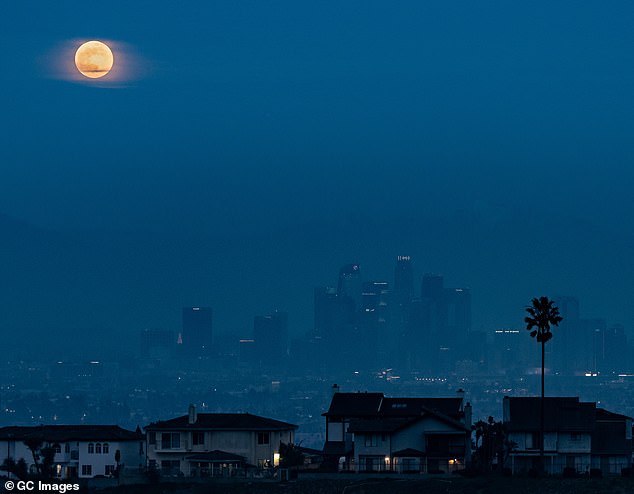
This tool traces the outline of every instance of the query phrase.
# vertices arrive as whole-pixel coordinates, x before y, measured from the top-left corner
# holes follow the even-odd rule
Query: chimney
[[[188,414],[188,424],[193,425],[191,424],[195,424],[197,420],[197,416],[196,407],[193,403],[189,405]]]
[[[472,407],[470,403],[468,401],[464,407],[464,418],[465,426],[469,428],[471,427],[472,423]]]
[[[458,389],[456,393],[457,397],[461,399],[460,407],[460,411],[464,411],[464,401],[465,393],[463,389],[461,388],[459,389]]]
[[[340,388],[338,384],[333,384],[332,387],[332,394],[333,396],[340,391]]]

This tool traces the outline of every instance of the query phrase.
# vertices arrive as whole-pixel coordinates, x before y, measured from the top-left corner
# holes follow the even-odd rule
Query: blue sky
[[[301,333],[310,323],[311,286],[331,282],[324,272],[330,264],[333,279],[340,264],[367,259],[365,274],[391,279],[393,257],[406,251],[415,255],[420,272],[441,271],[454,283],[474,288],[474,318],[483,324],[512,324],[512,314],[536,291],[576,294],[597,313],[632,326],[634,314],[629,307],[632,242],[634,127],[634,6],[629,2],[409,2],[141,2],[3,2],[0,8],[0,43],[3,53],[0,129],[0,213],[49,232],[91,232],[114,239],[124,231],[178,238],[199,235],[221,239],[253,236],[278,255],[253,283],[277,276],[281,281],[260,302],[247,302],[243,318],[220,317],[220,325],[246,327],[252,314],[288,304]],[[107,312],[83,315],[86,324],[123,327],[178,325],[177,316],[154,316],[149,308],[201,299],[213,305],[232,307],[226,289],[232,270],[209,266],[209,275],[200,275],[196,297],[183,278],[176,290],[145,297],[137,307],[115,297],[110,304],[126,317],[109,322]],[[80,40],[111,40],[117,60],[128,65],[118,80],[94,84],[64,78],[67,50]],[[504,272],[503,253],[475,268],[488,250],[472,245],[456,248],[456,237],[420,227],[436,220],[460,230],[464,223],[487,231],[485,245],[513,244],[508,259],[527,259],[515,278],[488,280],[487,273]],[[276,244],[289,230],[312,231],[315,224],[323,225],[324,248],[307,255],[306,294],[299,300],[285,282],[296,274],[280,260],[303,245]],[[340,228],[351,223],[381,238],[383,225],[391,225],[389,240],[355,242],[354,235],[341,235]],[[13,291],[5,304],[26,307],[30,296]],[[218,259],[228,254],[210,243],[203,251]],[[69,316],[53,317],[59,326],[78,326]],[[484,301],[502,297],[503,309],[491,310]],[[17,315],[0,321],[7,328],[21,323]],[[120,283],[145,289],[122,276]],[[42,283],[54,285],[52,270]],[[125,235],[114,244],[125,250]],[[327,256],[329,234],[336,237]],[[175,246],[173,257],[186,255]]]

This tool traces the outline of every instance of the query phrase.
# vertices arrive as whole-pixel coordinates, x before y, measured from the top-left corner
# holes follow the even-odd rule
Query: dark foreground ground
[[[281,494],[461,494],[495,494],[499,493],[518,494],[579,494],[594,493],[619,494],[634,493],[634,478],[586,479],[572,479],[550,478],[545,479],[492,477],[490,478],[462,478],[415,480],[386,480],[380,479],[355,482],[340,480],[308,480],[284,483],[219,484],[201,485],[171,484],[125,486],[96,491],[92,489],[88,492],[106,494]]]

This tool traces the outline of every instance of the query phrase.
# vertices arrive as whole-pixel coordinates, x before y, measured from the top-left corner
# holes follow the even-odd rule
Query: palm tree
[[[544,403],[545,389],[544,385],[545,377],[544,367],[545,355],[545,344],[552,338],[551,325],[558,326],[562,319],[559,313],[559,308],[547,297],[543,296],[539,298],[533,298],[530,306],[525,309],[528,314],[525,318],[526,328],[530,332],[530,336],[536,339],[537,342],[541,344],[541,389],[540,412],[540,473],[544,473]]]

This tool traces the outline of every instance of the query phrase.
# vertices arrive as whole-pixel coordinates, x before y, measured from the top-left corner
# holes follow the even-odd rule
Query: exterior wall
[[[466,436],[467,433],[462,433],[451,426],[434,418],[429,417],[421,420],[413,424],[409,427],[399,430],[393,435],[392,442],[392,451],[402,450],[408,448],[413,448],[425,452],[426,448],[424,435],[434,433],[454,433],[459,432]]]
[[[531,447],[533,432],[511,432],[509,435],[509,439],[517,444],[516,453],[520,452],[531,453],[535,452],[539,453],[539,447]],[[544,451],[557,451],[557,444],[558,434],[555,432],[545,432],[544,439]],[[535,433],[539,435],[539,432]]]
[[[468,433],[459,430],[444,422],[431,417],[426,417],[407,427],[390,434],[374,433],[356,433],[354,441],[355,463],[357,471],[378,470],[401,470],[403,462],[407,465],[407,469],[417,469],[425,471],[425,459],[413,458],[395,460],[392,456],[393,452],[410,448],[425,452],[426,448],[426,435],[439,434],[461,437],[467,440]],[[434,467],[447,472],[464,467],[465,453],[462,447],[462,455],[456,455],[457,463],[454,459],[444,458],[439,461],[434,460]]]
[[[591,447],[591,435],[588,433],[581,434],[563,433],[559,433],[557,436],[557,451],[561,453],[590,453]]]
[[[185,475],[190,475],[189,464],[186,458],[192,454],[219,450],[245,457],[247,463],[258,466],[263,466],[267,463],[273,466],[275,459],[275,453],[279,452],[279,442],[290,443],[294,442],[294,430],[278,431],[181,431],[160,430],[156,431],[156,445],[150,445],[149,432],[146,443],[148,464],[156,463],[156,467],[160,469],[163,461],[179,462],[178,470]],[[163,433],[175,433],[180,435],[180,445],[176,448],[163,449],[161,442]],[[193,432],[204,432],[204,445],[193,445]],[[258,432],[267,433],[269,438],[268,444],[258,444]]]
[[[355,460],[355,464],[358,471],[375,470],[385,470],[386,465],[385,457],[390,458],[390,453],[392,450],[390,447],[391,438],[390,434],[372,433],[355,434],[354,442]],[[366,462],[366,458],[373,458],[373,465],[370,469],[370,465]],[[389,463],[387,463],[387,467],[389,470]]]
[[[591,468],[601,469],[603,475],[621,475],[621,471],[622,469],[630,466],[630,462],[628,462],[628,457],[623,455],[592,455],[591,464]]]
[[[11,458],[17,461],[23,458],[29,466],[33,464],[33,457],[31,452],[22,441],[0,441],[0,464],[8,458]]]
[[[54,465],[60,465],[53,474],[66,479],[70,474],[68,467],[76,467],[75,474],[80,478],[91,478],[97,475],[106,475],[106,465],[116,468],[115,454],[118,449],[121,453],[120,464],[132,468],[137,468],[145,464],[144,445],[143,440],[135,441],[113,442],[94,440],[92,445],[108,443],[108,453],[88,453],[88,446],[90,442],[85,441],[77,442],[65,442],[55,443],[60,445],[61,452],[55,454]],[[7,454],[16,461],[23,458],[30,468],[34,468],[33,455],[23,441],[0,441],[0,463],[7,459]],[[90,474],[84,474],[82,469],[83,465],[90,466]]]
[[[327,426],[327,441],[344,441],[344,422],[332,422],[328,421]]]

